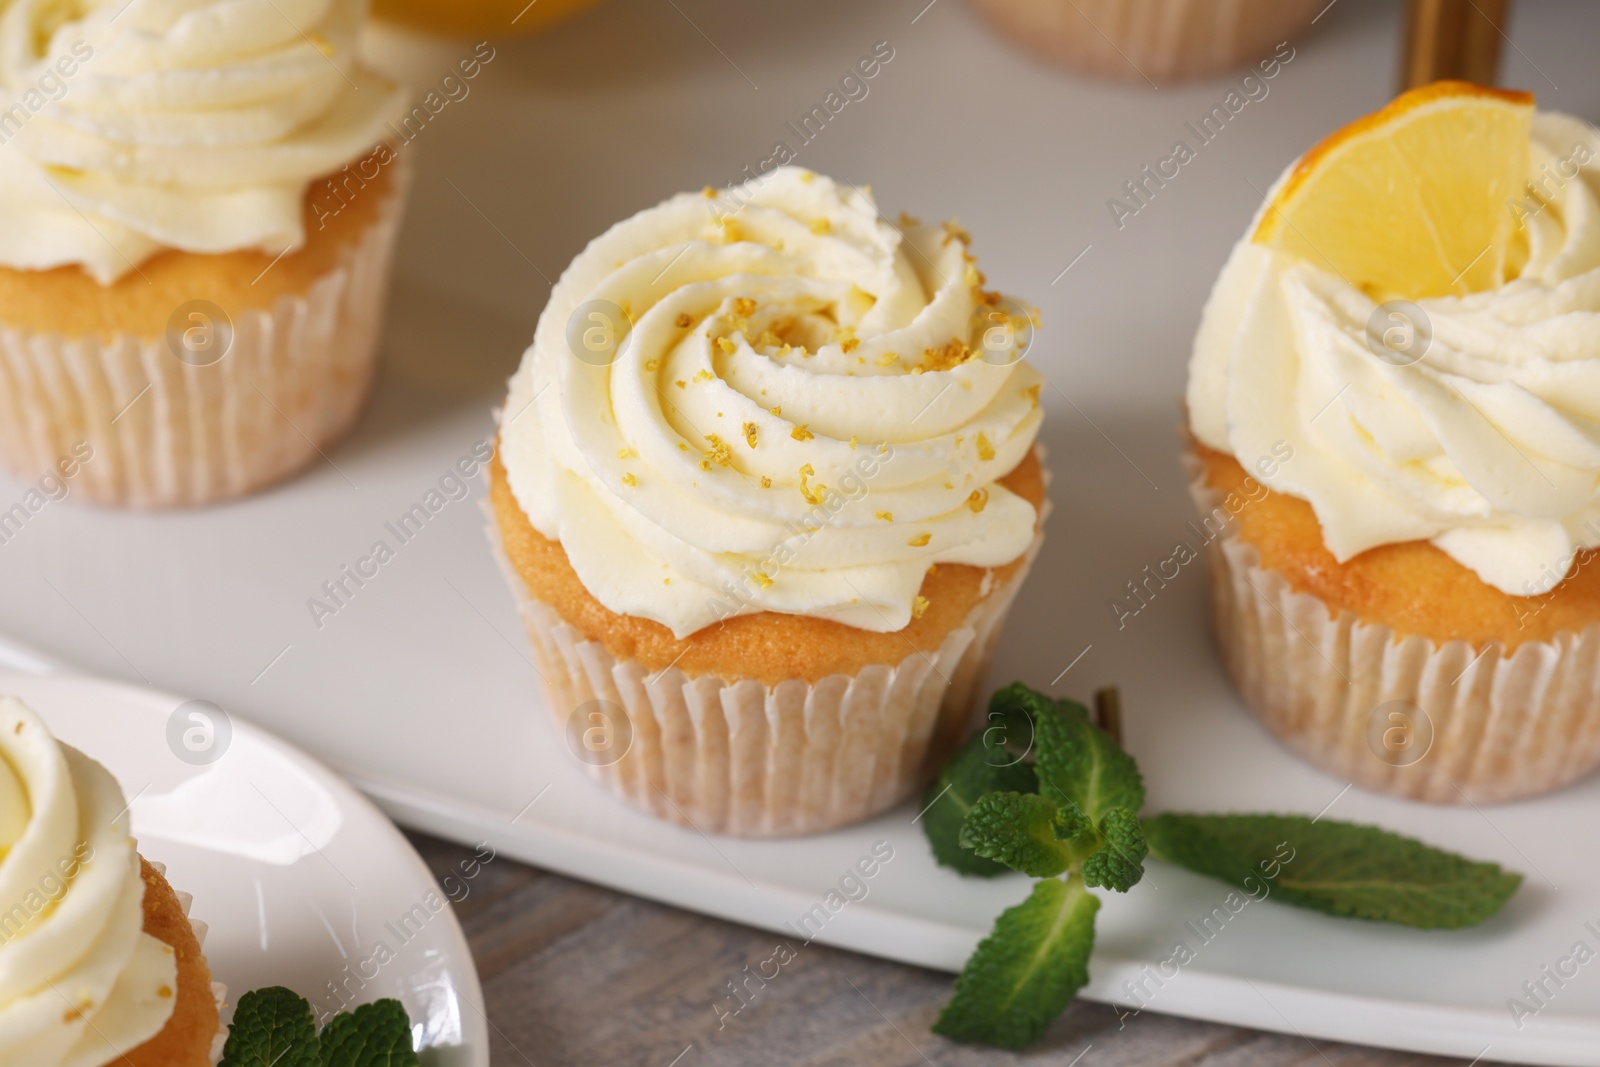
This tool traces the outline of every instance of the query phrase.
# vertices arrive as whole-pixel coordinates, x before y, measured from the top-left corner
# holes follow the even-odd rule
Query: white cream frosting
[[[355,42],[365,6],[357,0],[0,0],[0,264],[25,270],[77,264],[102,283],[110,283],[164,247],[205,254],[256,248],[274,256],[304,244],[303,196],[311,180],[347,165],[380,140],[403,104],[399,88],[361,65]]]
[[[1040,375],[1025,363],[967,357],[981,283],[959,228],[885,222],[869,194],[797,168],[782,168],[716,199],[682,194],[614,226],[575,259],[555,287],[511,387],[502,419],[502,457],[514,495],[539,533],[560,541],[585,588],[610,610],[663,623],[681,638],[732,614],[767,611],[823,617],[873,632],[897,631],[912,619],[924,573],[937,562],[1001,566],[1022,554],[1034,536],[1035,508],[995,482],[1029,454],[1040,422]],[[618,358],[603,367],[576,357],[568,343],[569,321],[593,299],[624,309],[632,324]]]
[[[105,1067],[162,1030],[174,1009],[178,965],[172,948],[143,932],[143,880],[121,788],[105,769],[72,748],[57,742],[30,709],[13,697],[0,697],[0,1062],[10,1067]]]
[[[1543,594],[1560,582],[1578,549],[1600,545],[1600,130],[1563,115],[1534,115],[1530,179],[1545,188],[1549,203],[1535,212],[1521,207],[1529,255],[1518,276],[1487,292],[1416,300],[1431,323],[1432,341],[1420,360],[1402,367],[1378,357],[1366,341],[1367,324],[1378,304],[1322,267],[1241,240],[1212,290],[1194,346],[1187,397],[1193,434],[1207,446],[1232,453],[1248,468],[1286,442],[1294,456],[1264,480],[1272,489],[1310,501],[1331,551],[1341,562],[1377,545],[1427,539],[1498,590],[1519,596]]]

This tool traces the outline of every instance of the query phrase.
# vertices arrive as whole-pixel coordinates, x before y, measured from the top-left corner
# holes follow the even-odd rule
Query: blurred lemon
[[[407,26],[437,34],[471,36],[497,36],[532,32],[549,26],[596,4],[599,0],[517,0],[373,0],[373,13],[378,17]]]

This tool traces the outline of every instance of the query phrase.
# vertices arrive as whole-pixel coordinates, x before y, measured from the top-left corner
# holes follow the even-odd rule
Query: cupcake
[[[1566,116],[1535,112],[1531,96],[1442,82],[1407,94],[1314,147],[1277,184],[1215,284],[1194,345],[1187,396],[1193,489],[1203,517],[1193,530],[1209,546],[1217,636],[1230,674],[1244,698],[1285,743],[1334,774],[1369,788],[1433,802],[1497,802],[1557,789],[1600,764],[1600,568],[1591,567],[1600,538],[1600,188],[1600,131]]]
[[[373,15],[409,27],[437,34],[497,36],[533,32],[563,21],[595,4],[597,0],[440,0],[373,0]]]
[[[13,697],[0,697],[0,908],[0,1062],[55,1067],[209,1067],[219,1028],[217,1000],[201,945],[205,927],[187,919],[189,898],[172,890],[160,867],[142,859],[129,832],[126,798],[107,770],[71,747],[58,743],[29,708]]]
[[[1326,5],[1326,0],[972,0],[973,5],[1014,42],[1041,58],[1098,78],[1150,85],[1223,73],[1255,62],[1272,63],[1272,76],[1289,39],[1304,30]]]
[[[1021,359],[1033,337],[1033,312],[985,289],[958,224],[887,223],[867,191],[787,166],[725,191],[682,194],[614,226],[574,259],[553,291],[500,414],[499,449],[489,471],[493,524],[559,737],[603,782],[642,809],[704,831],[755,836],[813,833],[864,819],[910,796],[963,735],[990,650],[1039,542],[1046,479],[1036,447],[1042,378]]]
[[[331,0],[295,14],[217,0],[91,2],[72,5],[13,3],[0,8],[0,458],[25,481],[70,469],[72,486],[95,502],[143,507],[200,504],[257,490],[314,462],[356,419],[369,390],[405,179],[402,155],[386,141],[403,104],[398,88],[361,65],[355,51],[364,6],[357,0]]]

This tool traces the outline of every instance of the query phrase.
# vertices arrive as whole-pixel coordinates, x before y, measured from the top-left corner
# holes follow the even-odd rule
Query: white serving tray
[[[1056,508],[1042,555],[1007,629],[992,676],[1082,697],[1111,682],[1122,686],[1128,744],[1150,780],[1150,810],[1279,810],[1371,821],[1526,872],[1527,885],[1503,915],[1471,932],[1425,932],[1333,919],[1270,904],[1250,907],[1152,1000],[1151,1010],[1439,1053],[1551,1064],[1595,1063],[1600,1045],[1600,979],[1584,971],[1519,1030],[1505,1002],[1600,920],[1600,858],[1590,846],[1600,779],[1540,801],[1481,810],[1426,807],[1363,794],[1298,762],[1258,728],[1229,689],[1206,636],[1203,574],[1193,565],[1122,631],[1108,605],[1145,566],[1167,558],[1190,516],[1174,435],[1189,342],[1209,282],[1278,170],[1320,135],[1385,102],[1393,82],[1396,11],[1389,5],[1341,0],[1303,41],[1269,89],[1119,231],[1105,204],[1226,94],[1228,81],[1135,90],[1074,81],[1008,51],[957,0],[756,6],[735,0],[615,0],[545,38],[502,43],[465,98],[448,104],[417,138],[418,182],[404,234],[380,391],[356,435],[300,479],[250,500],[202,511],[139,516],[51,502],[0,547],[0,629],[89,672],[217,702],[235,716],[262,724],[346,773],[398,821],[645,896],[769,929],[797,919],[878,839],[896,851],[867,896],[829,921],[822,941],[953,971],[1026,881],[965,881],[932,865],[909,806],[864,827],[792,843],[713,840],[639,816],[588,783],[551,726],[475,500],[452,501],[319,629],[306,603],[493,429],[489,415],[559,268],[609,223],[674,191],[721,183],[770,155],[773,142],[879,40],[896,56],[800,156],[799,163],[873,186],[887,214],[960,215],[994,284],[1040,304],[1046,326],[1033,356],[1054,385],[1044,393]],[[1089,996],[1109,1000],[1225,894],[1224,887],[1160,865],[1131,895],[1108,898]],[[1600,117],[1590,54],[1600,7],[1520,5],[1505,79],[1570,112]],[[473,45],[377,35],[373,53],[426,91]],[[25,492],[22,482],[0,481],[0,512]]]

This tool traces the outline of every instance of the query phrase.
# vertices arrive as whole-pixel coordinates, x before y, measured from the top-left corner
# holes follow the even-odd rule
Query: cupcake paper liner
[[[394,184],[371,226],[349,247],[344,262],[297,295],[280,297],[271,308],[232,313],[232,343],[220,359],[202,367],[178,358],[164,333],[156,336],[75,337],[19,329],[0,322],[0,459],[24,480],[38,479],[87,445],[92,452],[68,482],[72,491],[101,504],[141,507],[196,505],[248,493],[284,478],[311,463],[356,421],[372,383],[394,246],[409,178],[409,159],[402,152],[395,162]]]
[[[1496,643],[1479,649],[1460,639],[1441,644],[1333,609],[1313,595],[1294,590],[1284,575],[1261,566],[1259,553],[1229,524],[1207,547],[1216,636],[1228,673],[1247,704],[1285,744],[1309,761],[1366,789],[1437,803],[1496,803],[1554,791],[1600,766],[1600,623],[1546,642],[1524,642],[1508,654]],[[1192,494],[1202,514],[1224,516],[1223,495],[1205,484],[1201,461],[1191,453],[1184,456]]]
[[[853,675],[833,675],[815,683],[789,679],[771,687],[750,679],[730,683],[711,676],[692,677],[674,666],[653,673],[634,661],[619,661],[599,642],[591,641],[531,595],[500,549],[498,525],[490,517],[489,535],[514,594],[558,735],[552,743],[568,746],[573,714],[595,700],[632,735],[620,758],[602,764],[583,759],[594,778],[636,806],[659,817],[706,832],[748,837],[775,837],[816,833],[862,821],[903,801],[919,789],[966,734],[972,722],[975,697],[1006,614],[1042,541],[1042,524],[1017,571],[988,592],[936,649],[914,652],[898,663],[869,665]]]
[[[972,0],[975,7],[1018,44],[1041,57],[1101,78],[1145,84],[1147,80],[1157,83],[1223,72],[1251,61],[1268,58],[1274,46],[1302,30],[1317,14],[1327,0]]]

